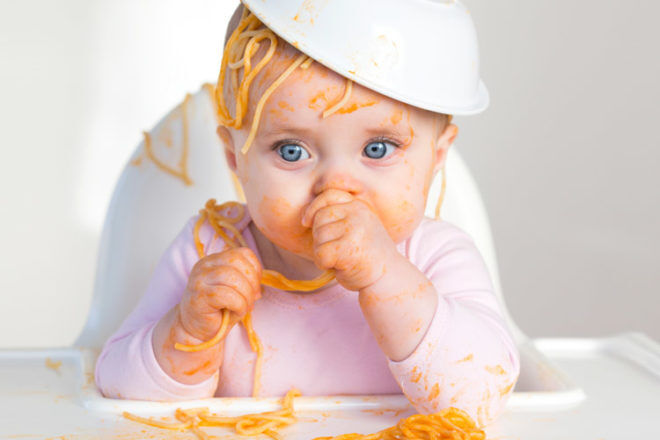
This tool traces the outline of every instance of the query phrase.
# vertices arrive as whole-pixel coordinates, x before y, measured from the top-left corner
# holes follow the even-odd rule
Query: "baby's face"
[[[410,236],[423,217],[428,191],[434,175],[443,163],[447,150],[458,131],[454,125],[445,126],[445,120],[437,115],[407,105],[381,95],[354,83],[350,100],[339,111],[323,120],[321,113],[340,100],[344,93],[347,80],[317,63],[313,63],[307,70],[297,69],[269,98],[264,108],[256,138],[245,156],[239,151],[245,140],[252,121],[252,112],[247,115],[242,130],[219,129],[225,139],[230,136],[233,146],[227,149],[230,165],[235,157],[237,174],[242,184],[250,214],[257,227],[272,242],[282,248],[312,260],[312,230],[301,225],[302,214],[311,201],[322,192],[331,188],[345,191],[368,204],[382,222],[394,242],[398,243]],[[265,72],[262,84],[268,85],[277,73]],[[264,86],[254,93],[260,96]],[[251,99],[250,104],[253,108],[257,101]]]

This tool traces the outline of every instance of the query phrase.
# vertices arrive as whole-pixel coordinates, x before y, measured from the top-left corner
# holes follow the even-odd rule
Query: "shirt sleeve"
[[[425,219],[406,245],[405,254],[432,282],[438,294],[438,305],[431,323],[420,343],[409,357],[400,361],[389,361],[389,367],[404,393],[420,413],[432,413],[451,406],[464,410],[474,418],[481,427],[489,424],[501,413],[518,377],[519,371],[519,354],[504,320],[485,264],[471,238],[457,227],[445,222]]]
[[[213,397],[218,381],[218,373],[201,383],[191,385],[179,383],[165,373],[156,360],[152,343],[153,329],[161,318],[181,300],[191,269],[199,259],[193,236],[193,230],[197,217],[192,217],[160,259],[144,294],[136,307],[124,321],[120,327],[107,341],[97,361],[95,372],[96,384],[104,396],[115,398],[168,401]],[[225,246],[221,240],[215,240],[212,228],[206,222],[200,230],[200,239],[209,252],[212,247]]]

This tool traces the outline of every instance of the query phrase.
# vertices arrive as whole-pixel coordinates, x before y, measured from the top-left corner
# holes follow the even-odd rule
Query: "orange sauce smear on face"
[[[394,125],[398,124],[402,119],[403,115],[403,111],[399,109],[399,110],[394,111],[390,118],[391,123]]]
[[[337,111],[337,113],[344,114],[349,114],[361,108],[372,106],[378,103],[376,102],[378,101],[367,101],[369,102],[357,103],[352,103],[351,105],[343,107]]]
[[[293,112],[295,112],[295,108],[285,101],[280,101],[279,100],[278,105],[281,109],[287,110]]]
[[[308,107],[313,110],[318,110],[325,107],[328,101],[329,101],[325,90],[318,92],[309,102]],[[318,101],[322,101],[326,104],[323,104]]]

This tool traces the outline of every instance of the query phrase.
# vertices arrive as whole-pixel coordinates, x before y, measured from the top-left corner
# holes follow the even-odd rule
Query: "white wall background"
[[[652,1],[581,0],[577,1],[472,0],[467,2],[476,21],[482,49],[482,74],[492,94],[492,107],[483,115],[456,119],[461,128],[459,145],[482,189],[494,230],[505,296],[516,322],[531,336],[589,336],[637,329],[660,339],[660,203],[659,199],[660,135],[656,128],[660,117],[660,29],[655,24],[660,4]],[[227,0],[8,1],[0,0],[0,205],[0,347],[69,345],[81,330],[90,302],[98,238],[113,184],[141,135],[189,92],[217,76],[225,24],[236,2]]]

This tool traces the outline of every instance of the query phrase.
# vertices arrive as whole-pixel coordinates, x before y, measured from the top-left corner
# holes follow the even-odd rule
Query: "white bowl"
[[[467,115],[482,112],[489,104],[488,92],[479,75],[479,54],[475,28],[469,12],[461,2],[449,0],[276,0],[243,0],[244,4],[270,29],[304,53],[341,75],[382,94],[414,106],[437,112],[460,115]]]

